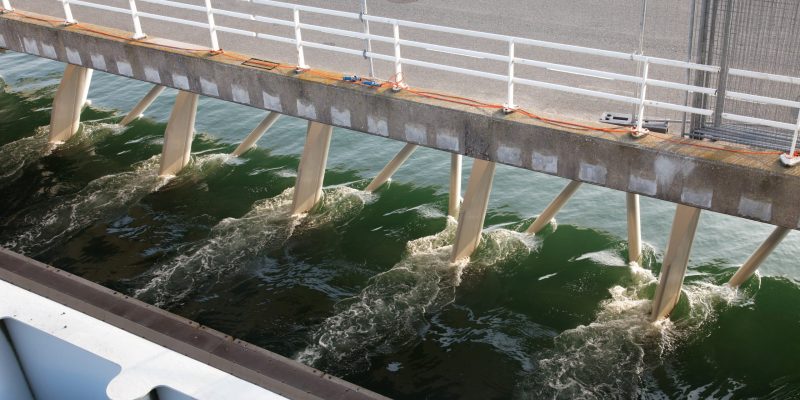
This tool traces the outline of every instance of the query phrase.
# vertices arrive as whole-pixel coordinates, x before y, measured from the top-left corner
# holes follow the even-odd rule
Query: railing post
[[[639,137],[647,133],[643,126],[644,122],[645,102],[646,99],[647,83],[649,72],[649,62],[646,58],[643,64],[642,75],[642,80],[640,88],[640,95],[637,113],[637,118],[636,129],[633,133],[633,137]]]
[[[515,58],[515,43],[512,37],[509,41],[508,54],[509,58],[508,67],[507,95],[507,101],[504,105],[503,111],[506,113],[514,112],[517,108],[514,102],[514,80]]]
[[[129,0],[130,10],[131,10],[134,28],[134,34],[133,39],[142,39],[147,36],[143,33],[138,13],[138,10],[136,5],[135,0]]]
[[[213,9],[211,4],[211,0],[205,0],[205,4],[207,15],[211,40],[211,47],[213,51],[219,51],[220,49],[218,41],[217,32],[215,23],[214,18],[214,14]]]
[[[69,3],[69,0],[61,0],[64,9],[65,17],[65,24],[69,25],[74,24],[78,23],[77,22],[73,17]]]
[[[298,72],[310,68],[305,62],[304,54],[302,44],[301,29],[300,24],[299,13],[299,9],[295,7],[293,10],[293,15],[295,34],[296,47],[298,56],[298,61],[297,70]]]
[[[794,166],[800,163],[800,156],[796,156],[798,137],[800,134],[800,110],[799,108],[797,122],[795,127],[789,153],[780,155],[781,162],[786,166]]]
[[[401,54],[399,31],[399,25],[396,20],[393,24],[394,47],[395,65],[395,70],[393,88],[396,91],[406,87],[406,83],[403,83],[404,79],[402,71]]]
[[[10,5],[10,1],[8,0],[2,0],[3,12],[9,12],[14,10],[12,6]]]
[[[362,0],[362,6],[361,11],[360,18],[363,24],[363,31],[366,36],[365,42],[366,48],[364,53],[364,57],[368,60],[369,66],[369,76],[375,78],[374,66],[374,62],[371,56],[367,56],[367,53],[372,53],[372,46],[370,36],[369,38],[370,32],[369,21],[363,17],[368,15],[367,0]]]

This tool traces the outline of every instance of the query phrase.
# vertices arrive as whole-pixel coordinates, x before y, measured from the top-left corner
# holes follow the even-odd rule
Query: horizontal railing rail
[[[135,39],[146,37],[139,19],[145,18],[205,29],[209,31],[212,51],[220,51],[218,32],[222,32],[294,45],[296,50],[298,71],[308,69],[303,49],[311,48],[364,57],[370,60],[383,60],[394,64],[394,74],[386,80],[392,83],[395,89],[402,89],[407,81],[403,73],[403,65],[409,65],[503,82],[507,84],[505,112],[515,111],[515,86],[519,85],[635,105],[637,109],[634,134],[643,132],[644,114],[647,107],[712,117],[713,110],[648,98],[648,87],[656,87],[690,93],[717,96],[717,88],[650,78],[650,67],[655,65],[693,71],[719,73],[721,67],[684,61],[579,46],[390,18],[373,15],[308,6],[272,0],[239,0],[245,2],[291,11],[292,18],[286,19],[237,11],[214,8],[211,0],[203,0],[203,6],[171,0],[137,0],[141,3],[147,3],[206,14],[203,22],[139,11],[135,0],[129,0],[129,9],[83,0],[55,0],[63,4],[66,23],[75,23],[70,5],[130,15],[133,21]],[[634,75],[550,62],[515,56],[519,45],[583,55],[630,61],[640,67],[641,74]],[[638,86],[638,97],[520,77],[516,74],[516,65],[627,83]],[[500,42],[507,44],[507,51],[503,54],[424,42],[400,37],[400,27]],[[402,47],[423,49],[460,56],[505,63],[507,67],[505,74],[409,58],[401,55]],[[790,157],[795,154],[798,133],[800,129],[800,114],[796,124],[722,112],[722,119],[793,131],[792,146],[788,149]],[[213,16],[222,16],[291,28],[294,34],[290,37],[264,33],[238,27],[218,25]],[[365,24],[362,32],[301,22],[301,12],[353,20]],[[306,40],[301,37],[304,30],[360,40],[366,44],[364,48],[352,48]],[[732,99],[800,109],[800,102],[731,91],[727,91],[724,96]],[[800,78],[730,68],[727,75],[766,80],[793,85],[800,84]],[[368,22],[392,26],[392,36],[369,33]],[[392,45],[393,51],[386,55],[372,50],[372,41]],[[5,10],[11,10],[10,0],[1,0]]]

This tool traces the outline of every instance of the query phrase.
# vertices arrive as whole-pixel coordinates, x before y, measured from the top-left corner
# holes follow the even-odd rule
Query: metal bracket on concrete
[[[489,200],[495,169],[496,163],[475,158],[473,165],[463,206],[460,211],[457,230],[451,256],[451,263],[462,259],[469,258],[479,244]]]
[[[683,282],[700,214],[700,209],[683,205],[678,205],[676,210],[666,251],[663,261],[658,286],[652,304],[651,320],[656,321],[667,317],[672,311],[679,301]]]
[[[785,153],[780,155],[780,160],[781,164],[787,167],[792,167],[797,165],[800,164],[800,156],[796,156],[792,157],[791,155]]]

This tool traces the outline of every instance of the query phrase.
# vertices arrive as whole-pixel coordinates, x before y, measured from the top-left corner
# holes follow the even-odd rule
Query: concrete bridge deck
[[[705,144],[654,133],[635,140],[629,134],[569,128],[545,123],[516,113],[507,115],[498,110],[477,108],[419,96],[407,91],[393,92],[387,88],[375,89],[327,78],[324,73],[296,73],[289,69],[244,65],[249,56],[231,52],[212,55],[200,48],[196,51],[176,49],[193,46],[151,37],[141,41],[127,40],[131,33],[87,24],[64,27],[57,18],[16,12],[0,15],[0,47],[36,55],[182,90],[314,121],[484,160],[497,162],[565,178],[794,229],[800,221],[800,170],[781,167],[775,155],[744,152],[739,148]]]

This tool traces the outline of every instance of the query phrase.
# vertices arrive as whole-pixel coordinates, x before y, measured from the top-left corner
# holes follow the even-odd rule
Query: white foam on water
[[[457,224],[453,218],[448,218],[446,228],[439,233],[408,242],[402,260],[388,270],[373,277],[359,295],[341,302],[336,307],[336,314],[326,319],[314,332],[312,344],[294,357],[304,363],[331,369],[355,371],[367,368],[370,363],[370,358],[378,354],[388,354],[418,340],[427,325],[426,317],[438,312],[455,300],[456,289],[460,284],[465,268],[476,271],[487,268],[511,257],[530,252],[536,240],[527,235],[502,229],[497,229],[484,233],[482,242],[472,259],[451,263],[450,257]]]
[[[135,297],[162,307],[178,302],[200,288],[216,283],[221,278],[257,259],[265,253],[281,247],[295,231],[313,229],[322,225],[346,219],[358,214],[371,199],[371,195],[346,187],[324,189],[322,202],[307,214],[296,216],[290,214],[294,189],[289,188],[277,196],[256,202],[249,212],[240,218],[226,218],[217,224],[206,239],[191,245],[177,257],[153,269],[147,283],[135,292]]]
[[[153,191],[157,190],[168,181],[158,176],[159,156],[154,156],[147,160],[136,164],[134,170],[105,176],[91,181],[85,188],[74,194],[57,197],[43,204],[26,211],[22,218],[22,229],[14,238],[3,244],[3,246],[27,255],[35,255],[51,247],[68,239],[73,235],[98,220],[111,218]]]
[[[657,280],[653,273],[632,262],[630,266],[632,282],[630,287],[616,286],[609,289],[611,298],[601,303],[595,319],[592,323],[564,331],[554,338],[553,348],[538,355],[538,366],[534,372],[525,378],[519,389],[519,398],[573,398],[577,399],[610,398],[634,398],[644,393],[646,385],[653,380],[649,373],[660,364],[660,360],[675,350],[683,340],[689,340],[703,327],[715,320],[721,308],[738,304],[746,300],[746,296],[729,287],[716,285],[703,281],[684,283],[683,292],[688,299],[689,307],[687,314],[678,317],[675,321],[668,319],[652,323],[649,318],[652,305],[650,297]],[[592,259],[618,262],[599,252],[581,256]]]
[[[4,145],[0,148],[0,188],[12,182],[20,176],[24,168],[40,158],[49,154],[50,149],[48,145],[48,129],[44,127],[36,128],[35,134]]]

